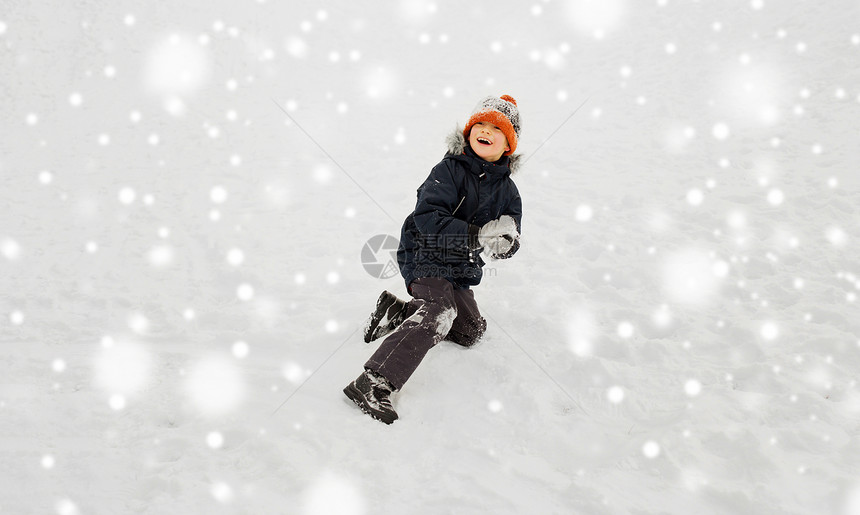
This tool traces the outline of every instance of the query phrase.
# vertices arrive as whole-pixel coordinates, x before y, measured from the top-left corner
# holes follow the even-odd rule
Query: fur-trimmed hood
[[[452,155],[459,155],[463,154],[467,146],[467,143],[463,134],[462,129],[455,127],[453,131],[446,137],[446,144],[448,153]],[[521,154],[513,154],[507,157],[509,158],[508,166],[512,175],[517,173],[521,167],[522,161]]]

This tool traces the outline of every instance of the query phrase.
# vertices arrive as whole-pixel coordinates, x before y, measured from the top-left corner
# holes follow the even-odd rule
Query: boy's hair
[[[510,155],[516,150],[518,138],[520,134],[520,118],[517,104],[515,99],[507,94],[500,97],[487,96],[479,102],[465,126],[463,133],[464,138],[468,141],[470,131],[473,125],[480,122],[492,123],[500,128],[506,137],[510,149],[502,155]]]

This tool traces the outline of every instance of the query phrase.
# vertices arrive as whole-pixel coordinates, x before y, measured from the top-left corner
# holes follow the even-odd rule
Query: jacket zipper
[[[457,206],[455,208],[452,213],[452,217],[454,215],[461,206],[463,203],[466,197],[465,194],[461,199]]]
[[[477,190],[477,209],[472,218],[471,222],[474,222],[475,219],[480,210],[481,202],[481,194],[480,196],[481,188],[481,184],[483,180],[486,175],[486,172],[479,174],[479,182]]]

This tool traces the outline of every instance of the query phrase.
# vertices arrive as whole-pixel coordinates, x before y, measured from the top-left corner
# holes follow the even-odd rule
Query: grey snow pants
[[[431,348],[444,338],[465,347],[473,346],[486,330],[486,321],[481,317],[471,289],[454,289],[448,280],[441,278],[418,278],[409,285],[413,297],[408,306],[407,317],[397,329],[385,338],[378,349],[365,364],[365,368],[373,371],[387,379],[397,390],[401,389]]]

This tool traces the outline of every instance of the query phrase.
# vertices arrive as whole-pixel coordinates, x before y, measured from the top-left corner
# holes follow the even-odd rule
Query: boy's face
[[[480,122],[475,124],[470,128],[469,141],[470,145],[477,155],[486,161],[491,162],[498,161],[506,151],[510,150],[506,137],[500,128],[488,122]]]

